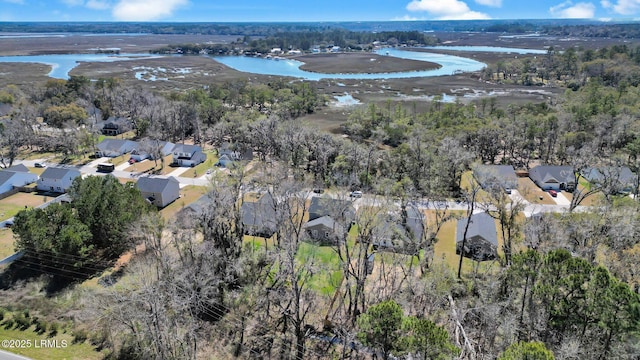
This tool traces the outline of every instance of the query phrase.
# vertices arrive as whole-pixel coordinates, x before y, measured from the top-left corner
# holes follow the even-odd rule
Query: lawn
[[[35,360],[60,360],[81,359],[85,360],[98,359],[103,359],[106,354],[95,351],[93,347],[87,343],[73,344],[73,337],[69,332],[65,333],[60,332],[54,336],[47,334],[38,335],[34,330],[36,326],[32,326],[24,331],[17,329],[6,329],[5,326],[0,326],[0,340],[18,340],[26,347],[20,348],[11,348],[3,345],[2,350],[25,356]]]
[[[540,189],[531,179],[522,177],[523,178],[518,178],[518,190],[523,197],[528,201],[533,204],[542,204],[555,205],[556,203],[548,193]]]
[[[27,193],[19,192],[4,199],[0,200],[0,221],[8,219],[16,215],[19,211],[24,209],[27,207],[34,207],[40,205],[49,200],[51,200],[51,198],[44,196],[38,195],[35,193]]]
[[[191,185],[180,189],[180,196],[181,197],[161,210],[160,211],[161,215],[166,219],[171,219],[176,213],[196,200],[206,193],[207,189],[203,187],[195,186]]]
[[[14,245],[14,239],[12,230],[8,228],[0,228],[0,260],[5,258],[11,255],[15,252]]]
[[[127,167],[124,171],[129,172],[137,172],[139,173],[148,172],[155,168],[155,161],[153,160],[145,159],[145,160],[138,162],[133,163],[131,166]],[[158,166],[160,166],[160,162],[158,162]]]

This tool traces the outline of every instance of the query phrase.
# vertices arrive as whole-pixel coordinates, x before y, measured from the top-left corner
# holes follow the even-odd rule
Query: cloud
[[[501,7],[502,5],[502,0],[475,0],[476,3],[482,5],[493,7]]]
[[[112,14],[115,19],[125,21],[145,21],[156,20],[166,18],[172,15],[174,11],[189,4],[189,0],[167,0],[163,1],[151,0],[120,0],[113,8]]]
[[[465,2],[457,0],[413,0],[406,6],[407,10],[414,12],[427,12],[439,20],[460,20],[483,19],[489,19],[490,17],[486,14],[474,11],[471,10]],[[484,2],[488,0],[480,0]]]
[[[570,1],[566,1],[562,3],[557,5],[550,8],[549,11],[553,16],[560,18],[593,18],[595,13],[595,6],[591,3],[585,3],[585,2],[574,4]]]
[[[90,9],[99,10],[105,10],[109,9],[111,6],[110,2],[99,0],[88,0],[86,4],[86,7]]]
[[[623,15],[631,15],[637,13],[640,9],[640,0],[618,0],[615,2],[604,0],[601,3],[602,7],[613,10],[616,13]]]
[[[403,15],[405,16],[393,18],[392,21],[412,21],[425,20],[422,18],[414,17],[407,15]]]

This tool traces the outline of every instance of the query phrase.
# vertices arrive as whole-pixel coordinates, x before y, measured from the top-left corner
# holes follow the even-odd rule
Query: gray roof
[[[467,239],[475,236],[479,236],[496,246],[498,245],[496,226],[494,218],[484,211],[480,213],[472,214],[471,219],[467,233]],[[456,242],[463,242],[464,233],[467,222],[467,218],[464,218],[457,221]]]
[[[255,228],[259,231],[267,231],[267,230],[275,232],[276,226],[276,211],[272,196],[268,193],[265,193],[257,202],[242,202],[241,211],[242,221],[243,225]]]
[[[12,171],[8,171],[5,170],[1,171],[0,172],[0,184],[3,184],[11,179],[16,173]]]
[[[78,170],[70,168],[48,167],[40,176],[41,179],[63,179],[68,174],[73,177],[81,176],[81,174]]]
[[[130,140],[118,139],[105,139],[95,146],[102,151],[115,151],[113,152],[122,151],[129,151],[137,146],[136,142]]]
[[[164,178],[154,177],[141,177],[136,184],[137,188],[142,192],[151,193],[159,193],[163,192],[166,187],[171,183],[175,183],[179,184],[178,180],[173,177]]]
[[[483,188],[490,188],[498,186],[512,188],[517,187],[518,178],[512,165],[479,165],[474,168],[474,175]]]
[[[535,167],[529,171],[529,176],[534,182],[545,183],[575,183],[575,177],[572,166],[561,166],[541,165]]]
[[[176,144],[173,149],[174,154],[175,153],[177,152],[182,153],[193,153],[198,151],[202,151],[201,147],[200,146],[185,144]]]
[[[335,229],[340,229],[341,225],[335,221],[329,216],[328,215],[306,222],[303,227],[306,228],[322,225],[328,228]]]
[[[18,165],[14,165],[6,169],[7,171],[20,172],[30,172],[30,170],[23,164],[16,164]]]
[[[630,184],[634,184],[636,180],[636,175],[632,172],[630,168],[626,167],[602,167],[600,168],[589,168],[584,170],[582,174],[588,181],[593,182],[601,182],[607,180],[607,178],[612,179],[616,179],[621,183]]]
[[[327,215],[337,216],[341,215],[350,220],[355,216],[355,210],[352,205],[351,201],[347,200],[334,199],[329,197],[313,197],[308,211],[310,221]]]

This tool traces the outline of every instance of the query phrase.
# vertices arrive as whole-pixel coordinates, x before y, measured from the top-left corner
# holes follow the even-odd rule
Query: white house
[[[179,191],[180,189],[178,180],[173,177],[166,178],[152,177],[142,177],[137,181],[136,186],[140,191],[142,196],[152,204],[159,208],[163,208],[179,198],[180,194]]]
[[[48,167],[43,173],[38,181],[37,188],[39,191],[60,193],[64,193],[68,191],[72,184],[73,180],[77,177],[81,176],[81,174],[78,170],[67,168]]]
[[[35,182],[38,180],[38,176],[30,172],[16,171],[11,171],[10,168],[8,170],[4,170],[0,171],[0,195],[10,191],[15,187],[19,187],[27,185]]]
[[[181,144],[177,144],[173,149],[173,155],[172,164],[179,166],[188,166],[193,167],[205,161],[207,157],[202,151],[201,147],[194,145]]]

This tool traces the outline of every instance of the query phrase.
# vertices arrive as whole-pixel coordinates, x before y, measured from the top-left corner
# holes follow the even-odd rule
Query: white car
[[[364,194],[360,191],[352,191],[349,196],[355,198],[361,198],[363,195]]]

